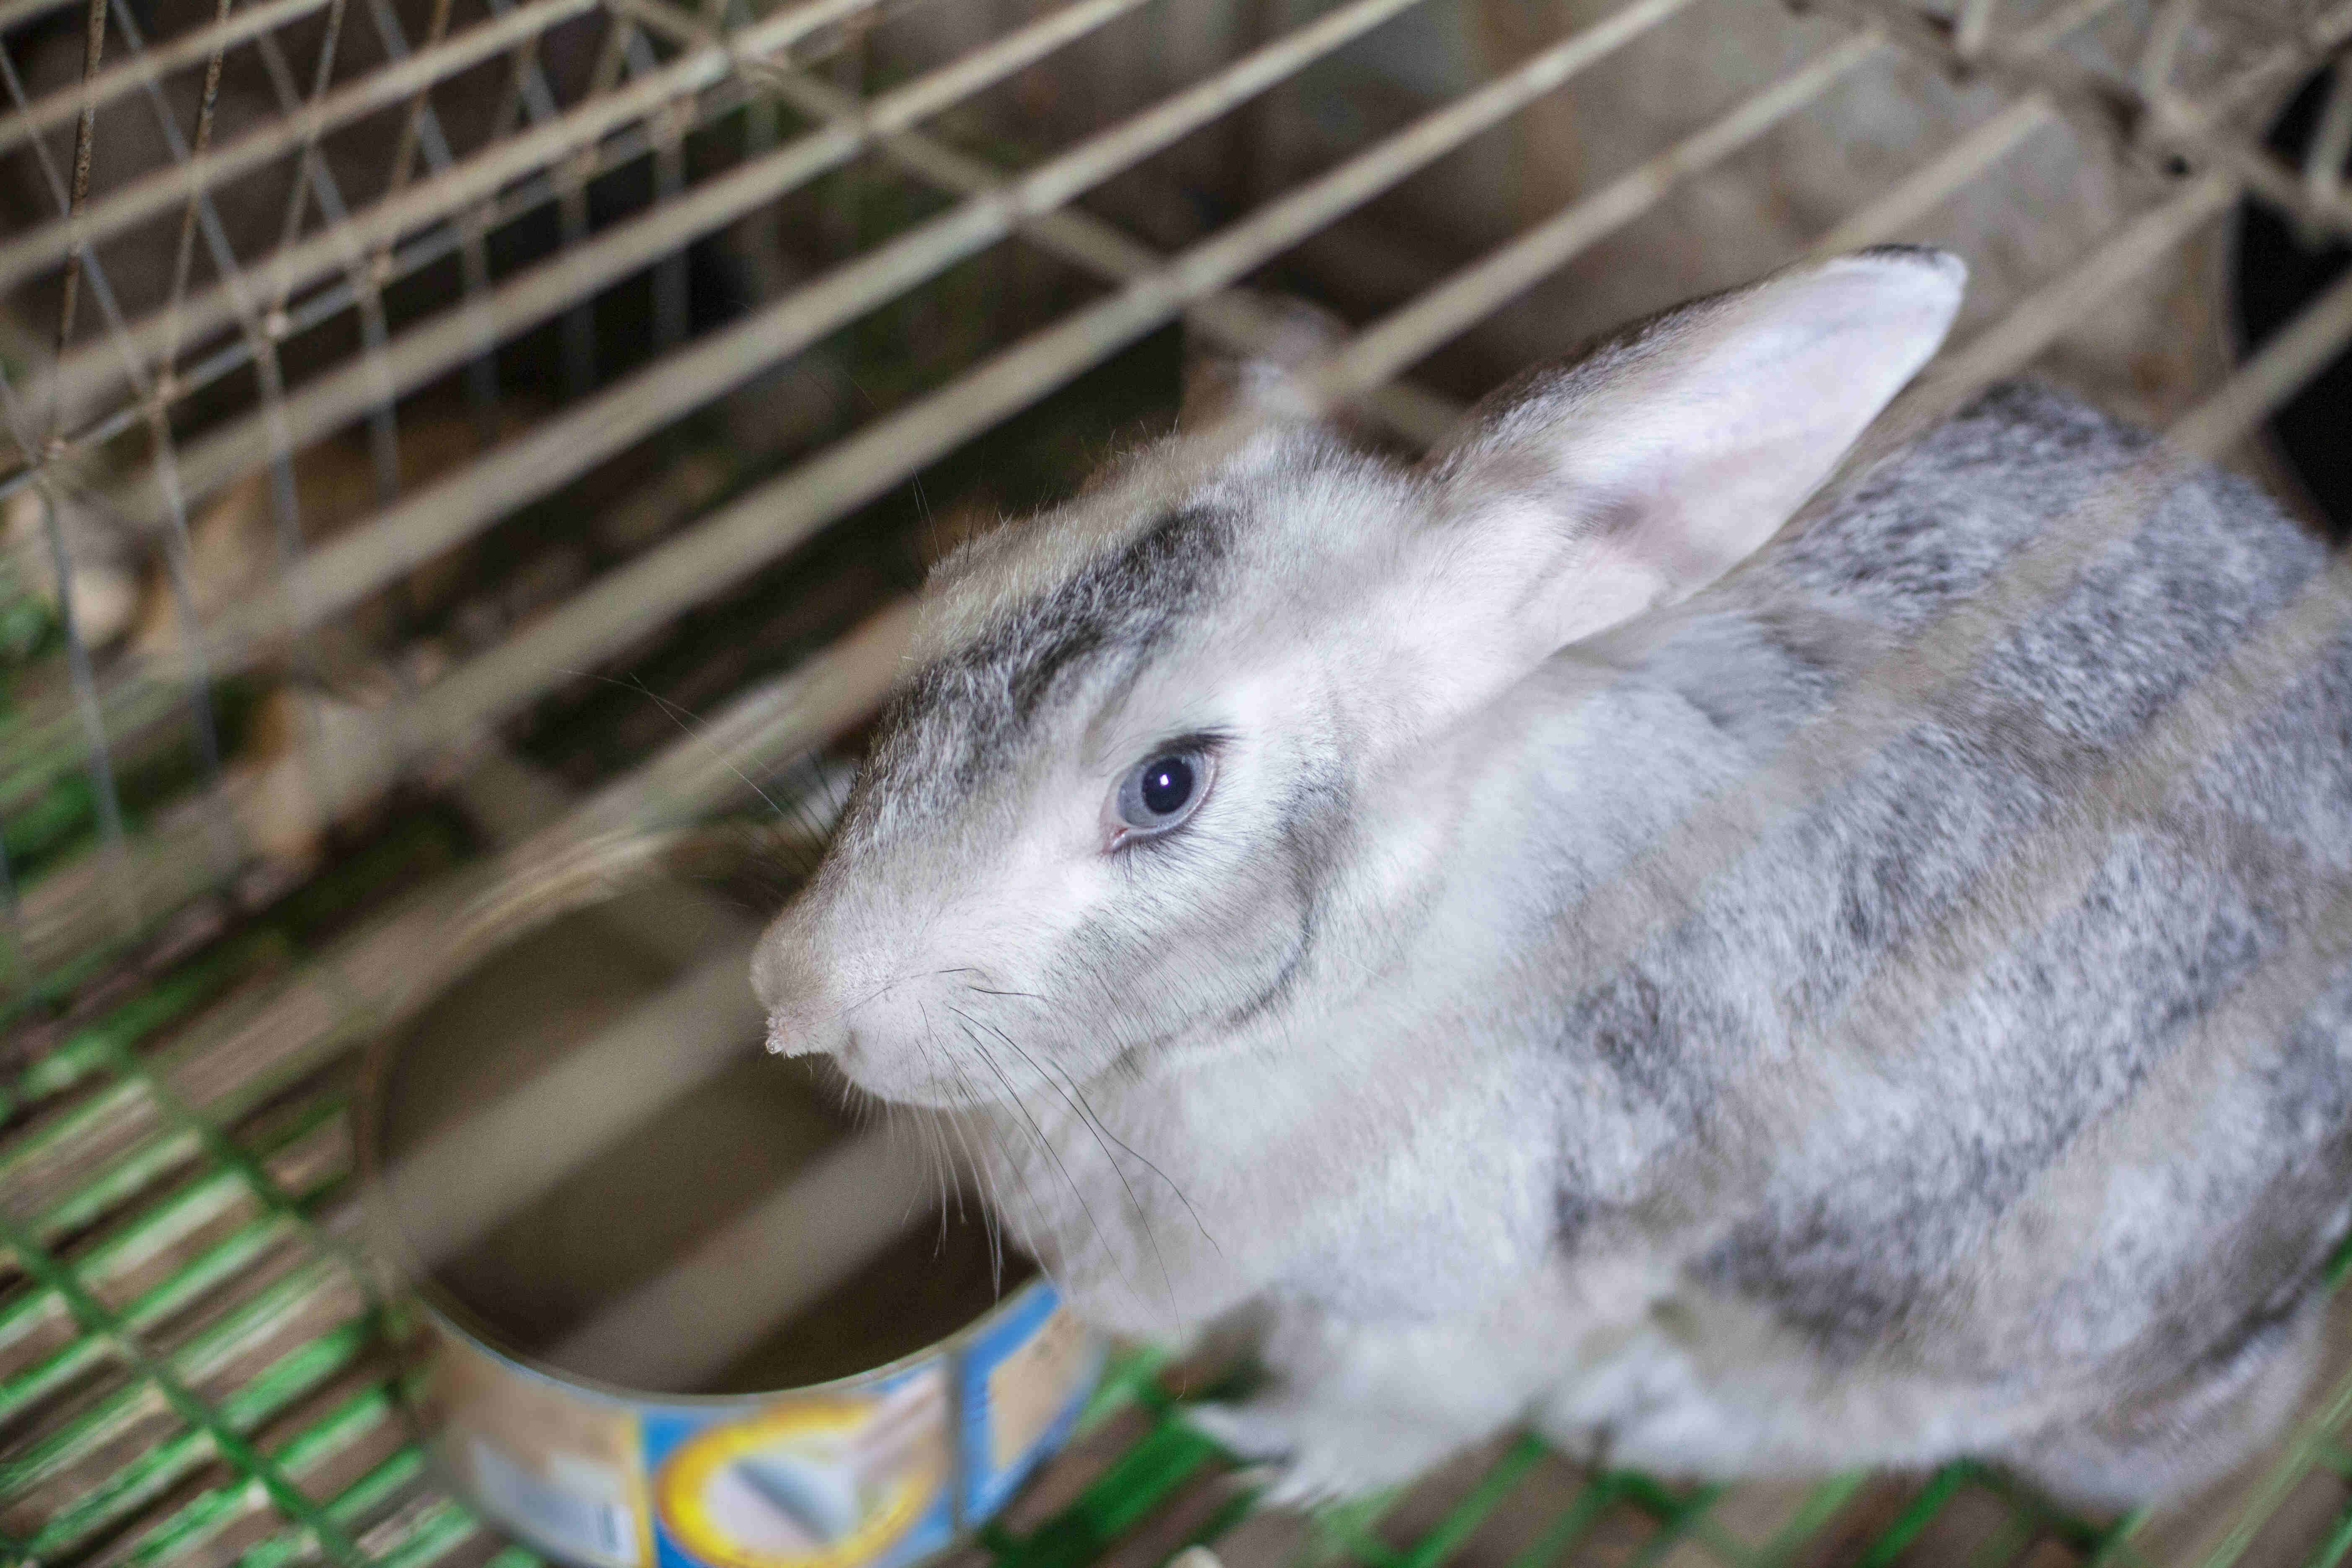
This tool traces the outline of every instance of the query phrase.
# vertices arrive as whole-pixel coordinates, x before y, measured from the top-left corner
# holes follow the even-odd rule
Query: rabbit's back
[[[2188,1364],[2211,1378],[2292,1335],[2352,1200],[2352,975],[2327,962],[2330,910],[2352,866],[2352,635],[2315,610],[2326,552],[2250,485],[2211,470],[2173,486],[2143,526],[1917,704],[1916,719],[1710,884],[1698,908],[1604,984],[1566,1002],[1568,1038],[1611,1066],[1626,1100],[1681,1129],[1622,1198],[1627,1214],[1703,1169],[1728,1194],[1685,1267],[1695,1284],[1760,1307],[1822,1360],[2102,1405],[2171,1386]],[[2147,439],[2052,392],[2004,387],[1888,465],[1833,511],[1763,554],[1643,669],[1710,712],[1748,768],[1765,767],[1860,667],[1925,637],[2038,537],[2072,525],[2147,452]],[[2305,633],[2299,656],[2266,684],[2232,685],[2227,671],[2293,626]],[[1730,626],[1759,651],[1735,668],[1704,652]],[[1567,1205],[1567,1229],[1608,1219],[1607,1202]]]

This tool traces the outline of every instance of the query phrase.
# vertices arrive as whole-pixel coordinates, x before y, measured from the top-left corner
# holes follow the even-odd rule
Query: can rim
[[[580,1394],[634,1407],[680,1408],[717,1408],[747,1405],[763,1406],[783,1398],[853,1393],[966,1350],[969,1342],[1031,1298],[1053,1291],[1052,1282],[1040,1274],[996,1302],[988,1310],[943,1338],[875,1367],[824,1382],[730,1394],[672,1394],[633,1388],[553,1367],[512,1348],[484,1327],[455,1295],[433,1281],[416,1282],[404,1268],[402,1282],[416,1296],[419,1306],[436,1325],[503,1364],[506,1369]]]
[[[950,1334],[877,1365],[824,1381],[743,1393],[687,1394],[635,1388],[554,1367],[512,1347],[422,1263],[394,1211],[385,1189],[384,1159],[380,1136],[388,1078],[406,1039],[406,1031],[396,1027],[378,1032],[364,1047],[349,1113],[362,1218],[373,1253],[393,1268],[398,1287],[416,1301],[438,1327],[516,1371],[559,1387],[625,1405],[678,1408],[725,1407],[772,1403],[781,1397],[851,1392],[962,1351],[974,1337],[1043,1294],[1059,1294],[1044,1269]],[[502,930],[504,940],[482,957],[443,976],[435,995],[449,988],[539,926],[562,914],[606,902],[631,884],[657,879],[663,872],[627,878],[604,898],[569,900],[535,920],[519,920]],[[668,847],[726,837],[723,828],[660,836]]]

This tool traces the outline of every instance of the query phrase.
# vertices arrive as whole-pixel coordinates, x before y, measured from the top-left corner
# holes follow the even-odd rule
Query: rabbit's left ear
[[[1556,648],[1696,592],[1764,543],[1827,477],[1870,422],[1937,351],[1958,311],[1967,272],[1957,257],[1927,248],[1889,247],[1841,258],[1671,311],[1568,370],[1536,378],[1480,412],[1457,444],[1433,461],[1454,544],[1489,582],[1514,584],[1513,604],[1491,608],[1535,621],[1524,628]]]
[[[1308,417],[1280,389],[1284,375],[1308,364],[1346,340],[1349,330],[1342,317],[1296,296],[1232,289],[1230,299],[1254,316],[1261,330],[1255,354],[1243,355],[1188,330],[1179,427],[1193,431],[1232,422],[1275,423]]]

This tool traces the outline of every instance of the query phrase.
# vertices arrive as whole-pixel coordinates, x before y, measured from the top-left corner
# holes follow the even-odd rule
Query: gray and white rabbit
[[[817,876],[764,938],[753,968],[778,1051],[825,1051],[875,1095],[946,1110],[975,1145],[1005,1221],[1099,1325],[1176,1336],[1218,1320],[1255,1324],[1271,1375],[1265,1392],[1198,1418],[1240,1453],[1281,1461],[1290,1500],[1386,1486],[1517,1420],[1623,1464],[1722,1475],[1990,1458],[2077,1500],[2122,1504],[2176,1490],[2240,1459],[2284,1418],[2311,1367],[2326,1263],[2352,1217],[2352,972],[2296,992],[2278,978],[2352,869],[2352,639],[2336,622],[2255,707],[2216,702],[2205,679],[2333,586],[2323,548],[2246,483],[2203,467],[2176,469],[2146,517],[2029,617],[1895,706],[1886,735],[1685,883],[1700,823],[1765,770],[1814,763],[1841,686],[1926,638],[2029,544],[2074,527],[2146,460],[2153,443],[2052,392],[1998,389],[1774,537],[1946,336],[1965,281],[1951,256],[1895,247],[1830,261],[1674,311],[1497,397],[1419,467],[1361,452],[1305,418],[1223,422],[1137,453],[1066,507],[976,540],[934,571],[913,650]],[[2151,748],[2191,764],[2168,782],[2133,784]]]

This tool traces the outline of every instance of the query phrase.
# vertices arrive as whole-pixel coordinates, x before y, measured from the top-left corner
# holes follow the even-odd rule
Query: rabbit
[[[2352,873],[2352,641],[2339,626],[2267,702],[2191,730],[2193,765],[2103,820],[2083,791],[2185,710],[2189,692],[2305,591],[2327,591],[2326,548],[2246,481],[2184,461],[2135,529],[1970,663],[1896,710],[1890,739],[1793,806],[1685,897],[1655,898],[1622,953],[1595,910],[1682,853],[1675,826],[1812,741],[1844,682],[1906,649],[2151,455],[2152,440],[2053,390],[2005,384],[1825,491],[1843,455],[1938,348],[1963,298],[1966,267],[1940,250],[1891,247],[1794,269],[1667,313],[1495,395],[1417,465],[1349,446],[1299,408],[1187,429],[1128,456],[1066,506],[974,539],[931,573],[908,656],[814,876],[762,935],[751,970],[777,1053],[828,1053],[861,1090],[946,1118],[987,1178],[1003,1221],[1092,1323],[1124,1336],[1255,1335],[1264,1384],[1192,1418],[1298,1504],[1387,1488],[1517,1422],[1605,1463],[1724,1479],[1984,1458],[2073,1503],[2120,1508],[2194,1486],[2252,1452],[2286,1417],[2314,1363],[2327,1258],[2352,1225],[2352,973],[2288,996],[2263,977]],[[2280,1005],[2273,1026],[2232,1026],[2243,990]]]

